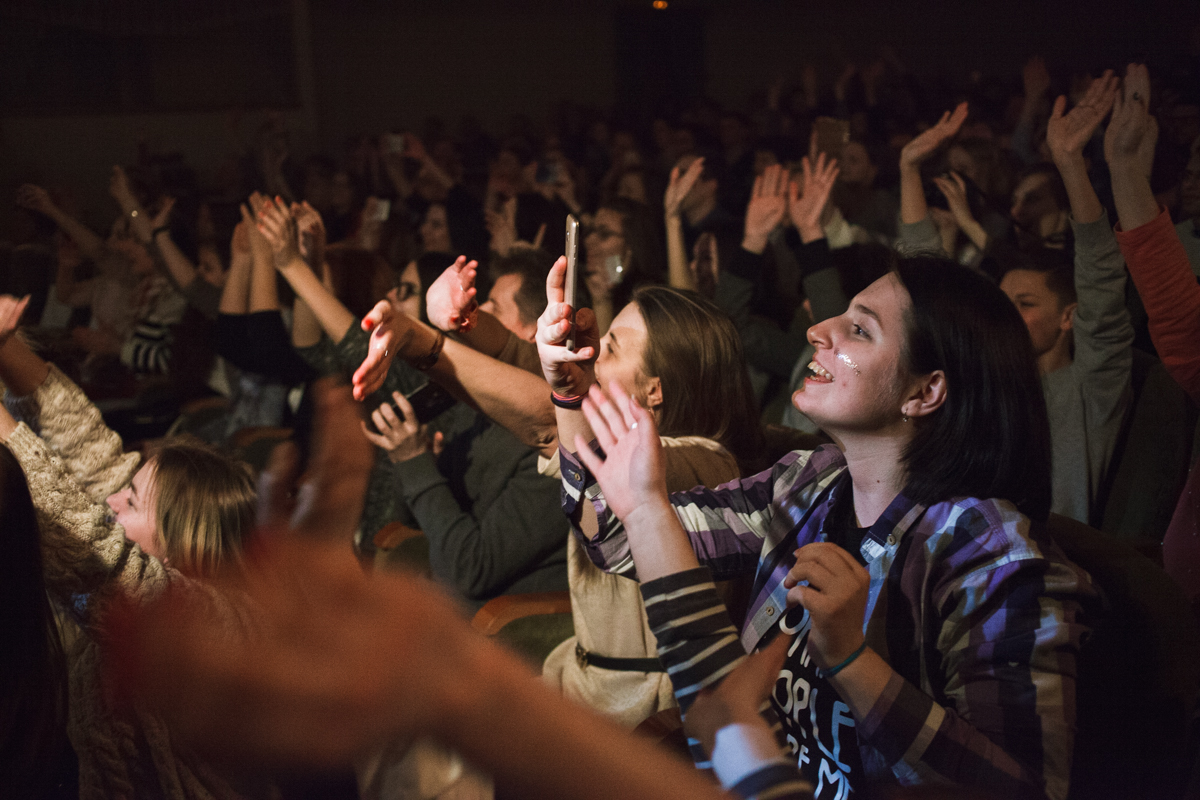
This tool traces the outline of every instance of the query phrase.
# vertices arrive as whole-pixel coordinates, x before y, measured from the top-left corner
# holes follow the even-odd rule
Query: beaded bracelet
[[[838,674],[858,658],[867,649],[865,640],[856,650],[841,663],[829,669],[822,669],[818,667],[816,670],[818,677],[828,679]]]
[[[584,395],[572,396],[564,396],[552,391],[551,396],[552,403],[557,407],[570,410],[575,410],[580,408],[584,399]]]
[[[439,330],[433,345],[428,353],[418,360],[411,362],[411,366],[420,371],[426,371],[433,367],[437,362],[444,346],[446,337],[444,332]]]

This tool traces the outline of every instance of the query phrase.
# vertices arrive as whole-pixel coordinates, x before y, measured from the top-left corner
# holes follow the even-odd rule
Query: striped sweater
[[[868,532],[861,545],[871,579],[864,630],[868,645],[895,670],[876,706],[855,725],[863,766],[869,780],[904,784],[950,782],[1010,797],[1066,797],[1074,732],[1074,690],[1077,653],[1082,635],[1081,605],[1094,595],[1088,576],[1068,561],[1039,524],[1033,523],[1006,501],[956,498],[924,508],[900,494]],[[670,498],[700,560],[720,580],[751,572],[755,577],[747,618],[735,647],[729,634],[685,626],[685,636],[717,637],[688,657],[693,646],[667,648],[659,636],[660,656],[669,666],[680,657],[692,665],[675,686],[682,707],[690,703],[683,696],[729,671],[741,656],[759,646],[787,609],[783,579],[795,561],[794,551],[807,543],[828,540],[827,521],[840,493],[850,489],[844,456],[828,445],[817,450],[792,452],[767,471],[711,490],[700,487]],[[636,573],[622,524],[609,510],[596,482],[572,454],[563,452],[564,510],[577,522],[581,498],[589,497],[598,512],[600,531],[595,539],[583,542],[596,566],[634,578]],[[656,609],[650,623],[666,623]]]

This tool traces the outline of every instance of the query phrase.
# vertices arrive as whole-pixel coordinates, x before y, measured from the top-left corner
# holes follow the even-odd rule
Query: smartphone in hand
[[[844,149],[850,138],[849,121],[830,117],[818,117],[814,124],[816,135],[816,147],[818,152],[824,152],[828,158],[841,160]]]
[[[572,327],[565,344],[568,349],[575,350],[575,341],[574,316],[577,309],[577,298],[579,239],[579,220],[573,215],[568,215],[566,226],[566,257],[567,263],[564,290],[564,301],[571,309],[571,315],[570,320]]]

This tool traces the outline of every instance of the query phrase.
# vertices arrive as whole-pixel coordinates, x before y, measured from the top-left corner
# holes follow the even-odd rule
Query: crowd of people
[[[0,247],[0,514],[9,543],[1,778],[7,796],[58,798],[577,797],[1078,797],[1091,686],[1145,676],[1103,673],[1094,650],[1122,591],[1187,617],[1168,662],[1200,655],[1200,469],[1190,470],[1200,372],[1200,83],[1143,67],[1055,76],[1035,57],[1012,85],[977,77],[955,92],[931,91],[889,51],[821,86],[811,69],[797,88],[777,82],[743,112],[697,101],[641,122],[574,112],[494,138],[473,124],[357,137],[338,154],[299,157],[274,117],[216,175],[198,175],[180,154],[149,153],[110,174],[116,218],[105,237],[80,222],[70,186],[20,186],[15,240]],[[1200,690],[1200,661],[1180,665],[1177,719],[1157,705],[1159,739],[1111,738],[1114,797],[1128,774],[1152,797],[1200,792],[1193,705]],[[571,625],[535,667],[470,626],[498,598],[545,598],[569,596]],[[683,728],[696,769],[645,738],[649,723]],[[568,304],[565,220],[583,222],[576,302]],[[1095,550],[1142,570],[1141,584],[1107,585]],[[1173,763],[1136,765],[1144,747]]]

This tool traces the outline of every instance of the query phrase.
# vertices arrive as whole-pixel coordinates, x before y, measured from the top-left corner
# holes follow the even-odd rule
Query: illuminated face
[[[537,327],[536,320],[532,323],[523,322],[515,297],[522,287],[522,276],[514,273],[500,276],[493,284],[487,301],[480,305],[480,309],[489,313],[520,338],[530,342],[535,341]]]
[[[422,285],[416,261],[410,261],[402,273],[397,286],[388,293],[388,297],[408,316],[413,319],[420,319]]]
[[[865,147],[859,142],[851,141],[846,144],[839,165],[840,169],[839,180],[847,184],[860,185],[869,185],[874,181],[877,170],[871,162],[869,154]]]
[[[1013,269],[1006,273],[1000,283],[1000,287],[1015,305],[1029,331],[1036,355],[1040,356],[1053,349],[1072,327],[1072,317],[1075,304],[1067,304],[1048,286],[1046,273],[1031,270]]]
[[[1035,174],[1025,177],[1013,190],[1011,214],[1012,218],[1021,229],[1030,233],[1041,233],[1042,228],[1041,222],[1043,218],[1060,211],[1051,188],[1049,175]]]
[[[445,206],[438,203],[430,206],[420,227],[420,235],[425,252],[452,253],[453,249]]]
[[[1180,196],[1180,216],[1185,219],[1189,218],[1194,219],[1200,217],[1200,149],[1194,149],[1183,174],[1179,192]]]
[[[643,370],[645,351],[648,335],[643,316],[635,303],[628,303],[614,318],[607,333],[602,340],[595,366],[596,382],[603,388],[612,381],[618,381],[621,386],[644,406],[648,405],[648,382]]]
[[[794,406],[836,439],[841,433],[879,431],[903,420],[901,409],[909,379],[901,362],[906,333],[904,316],[910,305],[909,294],[895,275],[889,274],[876,281],[855,297],[844,314],[818,323],[808,330],[808,339],[816,348],[803,388],[793,395]]]
[[[626,246],[622,216],[614,210],[601,207],[595,214],[593,224],[584,240],[586,251],[586,263],[589,271],[601,268],[607,258],[614,255],[621,256],[625,254]]]
[[[161,560],[166,561],[166,547],[156,527],[156,512],[157,488],[155,482],[155,465],[151,461],[142,466],[134,476],[130,485],[109,496],[106,502],[115,515],[115,521],[123,527],[126,538],[140,546],[144,552]]]

